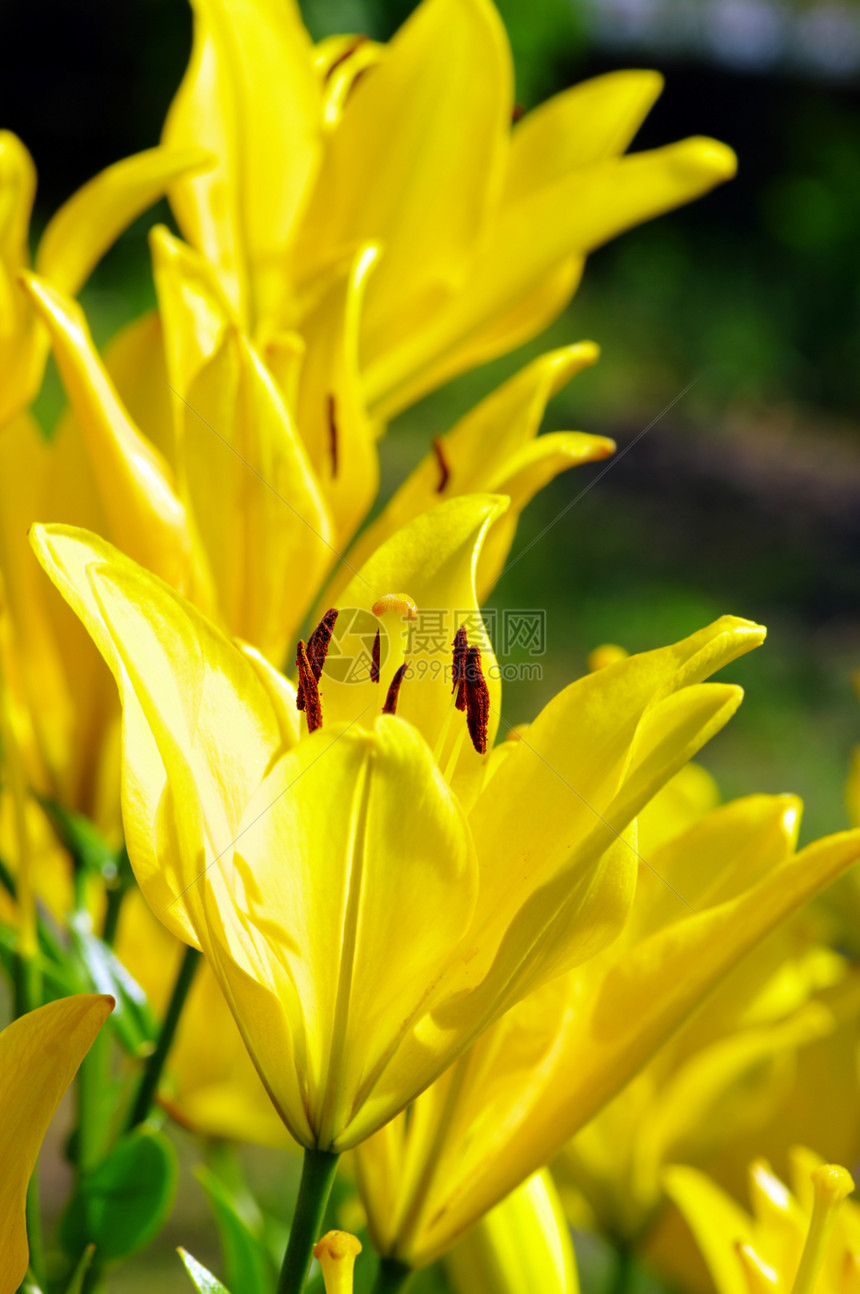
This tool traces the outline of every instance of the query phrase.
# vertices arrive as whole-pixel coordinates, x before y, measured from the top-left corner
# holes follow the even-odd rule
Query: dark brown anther
[[[482,755],[486,753],[489,712],[489,692],[482,673],[480,649],[476,646],[470,646],[467,650],[465,669],[465,682],[467,726],[473,745],[478,753]]]
[[[298,675],[297,697],[296,702],[298,710],[305,711],[309,734],[322,726],[322,711],[319,693],[318,682],[313,670],[304,641],[300,639],[297,646],[296,662]]]
[[[359,48],[369,39],[366,35],[359,35],[344,51],[338,58],[333,61],[326,73],[326,81],[330,78],[336,69],[349,58]]]
[[[441,437],[438,436],[433,438],[432,443],[433,450],[440,470],[440,478],[436,488],[436,493],[443,493],[450,477],[450,469],[444,454]]]
[[[378,683],[380,678],[381,642],[379,629],[377,629],[372,650],[370,677],[371,682]]]
[[[524,106],[518,102],[513,105],[511,120],[513,125],[520,120],[525,114],[526,110]]]
[[[383,708],[383,714],[391,715],[395,714],[401,687],[407,666],[405,661],[395,673],[390,684]]]
[[[456,690],[457,694],[455,704],[456,708],[461,711],[466,710],[465,670],[468,647],[466,627],[462,624],[456,632],[453,644],[452,673],[452,692]]]
[[[330,643],[334,626],[338,616],[337,608],[331,608],[325,614],[310,636],[307,645],[307,655],[316,682],[320,679]]]
[[[336,396],[330,392],[327,397],[327,410],[331,461],[332,467],[332,477],[336,479],[338,472],[338,429],[336,411]]]

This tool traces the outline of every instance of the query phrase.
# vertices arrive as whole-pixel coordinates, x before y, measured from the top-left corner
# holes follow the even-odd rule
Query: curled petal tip
[[[734,150],[720,141],[707,137],[691,137],[677,146],[676,161],[679,168],[691,176],[710,181],[715,184],[729,180],[735,176],[738,166],[738,160]]]

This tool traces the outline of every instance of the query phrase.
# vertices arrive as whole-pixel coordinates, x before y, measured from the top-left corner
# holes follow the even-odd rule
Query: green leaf
[[[149,1055],[158,1035],[158,1026],[144,992],[107,944],[92,933],[88,913],[77,913],[70,920],[70,929],[74,946],[94,991],[114,996],[116,1003],[111,1022],[124,1046],[135,1056]]]
[[[64,1249],[76,1259],[88,1244],[94,1244],[100,1261],[105,1262],[125,1257],[144,1247],[158,1232],[169,1214],[175,1193],[178,1168],[176,1153],[171,1143],[163,1134],[149,1126],[142,1126],[123,1137],[102,1161],[82,1178],[61,1222],[60,1237]]]
[[[40,796],[39,800],[49,819],[60,842],[69,852],[76,868],[99,874],[110,881],[117,876],[117,862],[115,853],[106,843],[97,829],[84,815],[64,808],[55,801]]]
[[[230,1294],[226,1287],[185,1250],[179,1247],[178,1253],[195,1287],[200,1294]]]
[[[274,1294],[275,1276],[262,1240],[255,1235],[238,1213],[230,1191],[223,1181],[204,1165],[195,1169],[195,1175],[207,1194],[213,1211],[221,1242],[226,1277],[233,1294]]]

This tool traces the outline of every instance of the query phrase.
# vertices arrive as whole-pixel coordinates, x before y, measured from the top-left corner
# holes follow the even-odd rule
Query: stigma
[[[408,620],[416,620],[418,613],[416,603],[407,593],[391,593],[384,595],[374,602],[371,609],[373,614],[379,618],[393,612]]]

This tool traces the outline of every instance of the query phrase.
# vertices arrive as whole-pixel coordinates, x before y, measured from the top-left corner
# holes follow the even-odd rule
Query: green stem
[[[396,1259],[388,1257],[383,1257],[380,1262],[376,1279],[373,1290],[373,1294],[398,1294],[405,1289],[413,1273],[412,1268]]]
[[[131,1130],[146,1119],[155,1098],[164,1067],[175,1036],[182,1010],[189,992],[201,954],[198,949],[187,945],[180,967],[155,1049],[148,1059],[126,1129]]]
[[[610,1294],[627,1294],[631,1287],[634,1273],[633,1250],[629,1244],[619,1245],[616,1253],[617,1261],[609,1287]]]
[[[75,1156],[78,1173],[83,1174],[95,1167],[103,1155],[107,1145],[108,1121],[105,1117],[105,1101],[110,1079],[111,1054],[109,1032],[103,1029],[96,1037],[79,1069],[77,1082],[78,1104],[78,1121]]]
[[[44,1246],[39,1187],[39,1168],[37,1159],[28,1185],[25,1208],[27,1234],[30,1257],[30,1267],[39,1288],[44,1288],[45,1269],[44,1264]],[[35,958],[18,953],[15,957],[14,977],[14,1001],[16,1018],[23,1016],[41,1004],[41,979]]]
[[[115,941],[121,907],[126,891],[124,887],[118,886],[107,889],[107,893],[105,914],[101,938],[111,948]]]
[[[277,1294],[302,1294],[310,1265],[313,1247],[321,1237],[322,1222],[338,1163],[338,1155],[315,1149],[305,1149],[298,1198],[287,1247],[277,1287]]]

